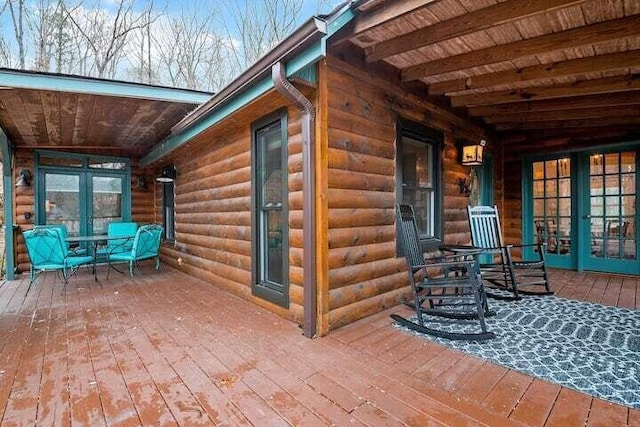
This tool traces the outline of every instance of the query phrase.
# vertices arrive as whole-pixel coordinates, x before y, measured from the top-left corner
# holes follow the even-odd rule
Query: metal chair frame
[[[158,224],[142,225],[136,232],[130,251],[122,252],[120,246],[114,246],[115,253],[109,253],[108,258],[109,268],[106,276],[108,280],[111,268],[114,268],[112,264],[127,262],[129,265],[129,273],[131,277],[134,275],[134,269],[137,269],[137,263],[142,260],[155,258],[155,267],[157,271],[160,267],[159,251],[162,238],[163,227]]]

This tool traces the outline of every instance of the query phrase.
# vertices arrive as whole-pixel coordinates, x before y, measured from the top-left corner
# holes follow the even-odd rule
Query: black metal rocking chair
[[[413,207],[409,205],[398,205],[396,209],[397,219],[400,239],[407,263],[409,277],[414,299],[413,306],[416,312],[417,323],[395,314],[390,316],[398,323],[418,332],[448,339],[463,340],[484,340],[495,338],[495,334],[487,330],[485,316],[491,314],[488,309],[486,297],[474,256],[443,256],[426,260],[420,246]],[[451,323],[448,330],[428,326],[425,322],[426,315],[435,316],[438,320],[430,323],[443,323],[445,318],[453,321],[458,330],[468,329],[470,325],[465,325],[455,320],[479,320],[480,332],[469,331],[452,332]]]
[[[513,245],[504,243],[497,207],[493,206],[468,206],[468,212],[472,246],[482,248],[484,254],[489,256],[490,260],[479,264],[483,280],[500,289],[506,290],[514,294],[511,297],[492,293],[487,291],[488,295],[494,298],[516,300],[521,299],[520,294],[527,295],[550,295],[554,293],[550,288],[545,260],[546,242],[539,242],[532,244]],[[522,249],[533,246],[536,259],[530,260],[515,259],[512,252],[513,247]],[[534,286],[541,286],[545,289],[541,291],[530,289]]]

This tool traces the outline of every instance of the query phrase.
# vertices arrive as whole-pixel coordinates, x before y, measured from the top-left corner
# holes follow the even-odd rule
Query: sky
[[[214,11],[213,17],[206,36],[200,38],[211,40],[220,34],[225,37],[223,46],[233,46],[228,50],[236,53],[231,54],[227,53],[229,60],[231,72],[237,73],[248,66],[238,60],[238,47],[243,45],[238,30],[237,20],[233,18],[240,13],[266,10],[263,4],[289,4],[288,11],[299,10],[299,14],[293,25],[289,26],[291,32],[314,15],[330,13],[345,0],[175,0],[124,0],[134,2],[134,14],[138,14],[150,4],[153,4],[158,25],[153,26],[152,39],[167,39],[174,27],[169,28],[173,20],[186,10],[190,19],[194,16],[203,17]],[[128,80],[137,80],[129,76],[139,73],[142,55],[138,55],[140,43],[129,47],[130,41],[122,52],[126,51],[126,58],[120,61],[115,71],[110,75],[96,75],[95,65],[77,65],[68,60],[69,68],[59,70],[52,66],[40,70]],[[18,58],[18,45],[8,3],[4,0],[0,0],[0,67],[20,68]],[[58,0],[23,0],[28,11],[24,24],[26,39],[25,69],[36,69],[38,62],[36,53],[38,44],[35,40],[41,20],[38,20],[36,5],[48,4],[53,9]],[[97,11],[114,16],[120,0],[61,0],[68,10],[72,11],[78,22],[89,22],[91,14]],[[188,83],[166,82],[167,75],[171,75],[170,66],[166,66],[157,82],[148,83],[173,85],[187,88]],[[205,90],[218,90],[223,83],[209,81],[205,85],[210,87],[196,87]],[[155,46],[155,53],[161,53],[173,47],[165,42],[164,46]],[[280,15],[280,21],[284,21],[293,16],[293,12]],[[81,50],[80,44],[74,43],[70,49]],[[15,11],[20,0],[7,0],[13,3]],[[274,42],[264,42],[264,46],[273,46]],[[197,38],[187,35],[186,39],[193,40]],[[210,69],[199,73],[211,73]],[[83,72],[82,67],[90,71]],[[152,47],[152,58],[155,58]],[[137,34],[138,39],[144,37]],[[107,29],[106,34],[112,33]],[[215,70],[221,74],[223,71]]]

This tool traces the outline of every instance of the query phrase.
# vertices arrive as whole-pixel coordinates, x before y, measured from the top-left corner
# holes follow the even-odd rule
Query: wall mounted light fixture
[[[32,177],[31,172],[27,169],[21,169],[19,172],[17,181],[15,186],[18,188],[27,188],[31,186],[31,179]]]
[[[161,173],[157,178],[156,176],[156,181],[163,183],[170,183],[176,180],[176,170],[174,165],[173,165],[163,168]]]
[[[460,147],[461,155],[461,164],[465,166],[475,166],[482,165],[483,157],[483,151],[486,144],[486,140],[482,139],[478,141],[460,140],[459,139],[458,143]]]

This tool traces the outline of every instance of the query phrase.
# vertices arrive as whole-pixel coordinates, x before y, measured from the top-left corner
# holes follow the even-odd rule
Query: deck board
[[[411,314],[410,309],[401,305],[333,331],[329,336],[312,340],[303,337],[299,326],[224,291],[168,268],[160,274],[149,267],[133,279],[115,274],[107,281],[94,282],[91,274],[82,269],[65,290],[55,274],[42,275],[27,295],[28,279],[24,277],[0,286],[0,425],[43,425],[370,425],[486,425],[491,426],[532,425],[640,425],[640,411],[610,403],[483,361],[393,328],[389,313]],[[558,295],[638,309],[639,278],[553,270],[552,276]]]

